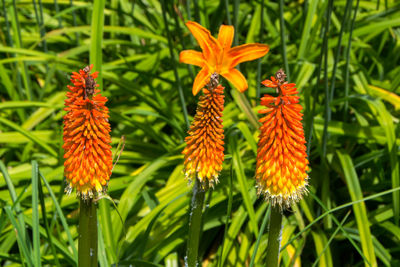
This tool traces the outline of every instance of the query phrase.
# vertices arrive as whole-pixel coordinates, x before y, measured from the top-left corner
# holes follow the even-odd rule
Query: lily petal
[[[182,63],[191,64],[196,66],[203,67],[204,63],[204,58],[202,53],[194,50],[185,50],[181,52],[180,53],[179,62]]]
[[[224,50],[228,49],[231,47],[234,35],[234,27],[229,25],[221,25],[219,31],[218,37],[218,41]]]
[[[211,74],[208,69],[209,68],[204,67],[197,75],[194,81],[193,86],[193,90],[192,88],[193,95],[196,95],[206,84],[209,81]]]
[[[233,86],[241,92],[244,92],[248,87],[248,85],[246,79],[243,75],[239,70],[232,68],[234,69],[231,69],[227,72],[221,75],[231,83],[233,84]]]
[[[191,21],[187,21],[186,25],[189,29],[197,41],[199,45],[203,51],[203,55],[205,59],[206,60],[211,64],[215,65],[216,63],[216,57],[215,55],[220,53],[221,51],[221,46],[217,40],[211,35],[210,31],[199,24],[195,22]]]
[[[228,53],[228,57],[231,57],[230,68],[233,68],[240,63],[247,61],[250,61],[261,57],[267,54],[269,50],[269,46],[267,45],[255,43],[253,44],[246,44],[234,47]]]

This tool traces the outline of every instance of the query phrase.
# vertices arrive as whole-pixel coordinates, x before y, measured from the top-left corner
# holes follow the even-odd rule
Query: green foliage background
[[[263,266],[268,232],[259,229],[269,205],[256,195],[254,176],[258,124],[259,96],[268,91],[260,86],[260,81],[269,77],[282,67],[288,72],[289,81],[297,83],[304,108],[304,121],[310,161],[310,194],[285,214],[282,241],[281,266],[395,266],[400,264],[399,119],[400,99],[398,93],[400,82],[400,6],[398,1],[321,0],[287,1],[211,1],[197,0],[173,1],[137,0],[86,1],[48,0],[18,1],[2,0],[0,6],[0,228],[0,263],[5,266],[76,266],[78,199],[64,195],[62,136],[63,103],[70,73],[93,63],[101,73],[99,83],[109,101],[114,152],[121,136],[125,137],[125,148],[109,183],[109,194],[116,206],[107,198],[99,200],[99,249],[100,265],[137,266],[183,266],[188,226],[188,213],[191,191],[182,173],[182,151],[187,128],[195,112],[197,98],[191,95],[191,86],[198,68],[178,63],[178,52],[184,49],[199,49],[183,23],[188,20],[198,21],[215,35],[222,23],[235,25],[235,43],[262,42],[270,45],[270,52],[260,60],[241,64],[240,68],[249,82],[249,90],[241,95],[226,82],[226,103],[224,117],[226,156],[219,184],[207,193],[204,220],[204,233],[200,246],[203,266],[248,266],[259,236],[260,244],[255,255],[255,266]],[[228,215],[229,203],[233,208]]]

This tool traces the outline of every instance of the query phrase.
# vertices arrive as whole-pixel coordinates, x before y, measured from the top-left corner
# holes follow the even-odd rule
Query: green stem
[[[282,55],[284,63],[286,75],[287,75],[287,80],[290,81],[290,73],[288,63],[286,48],[285,26],[284,15],[284,2],[285,1],[281,0],[279,2],[279,7],[280,21],[279,19],[280,25],[281,44],[282,48]]]
[[[96,80],[99,85],[101,89],[104,89],[103,85],[102,72],[102,47],[104,27],[104,13],[106,0],[95,0],[93,3],[93,8],[91,26],[91,32],[90,55],[90,62],[94,67],[94,71],[98,71],[98,77]]]
[[[98,267],[98,256],[97,258],[98,250],[98,244],[97,240],[98,236],[97,227],[97,211],[92,199],[86,200],[81,199],[80,202],[79,227],[79,235],[78,258],[78,267]]]
[[[234,164],[231,164],[229,181],[229,185],[228,204],[227,213],[224,230],[224,236],[221,249],[220,248],[219,262],[218,266],[221,267],[222,267],[223,263],[223,251],[225,244],[226,240],[228,237],[228,233],[229,223],[231,215],[232,208],[233,194],[232,182],[234,174],[233,165]]]
[[[187,247],[187,267],[193,267],[198,266],[198,253],[199,243],[202,231],[202,212],[205,195],[205,191],[201,187],[200,181],[196,177],[195,184],[193,188],[193,194],[191,204],[191,209],[189,223],[189,231]]]
[[[177,87],[178,87],[178,91],[183,112],[184,118],[187,128],[191,127],[189,122],[185,99],[182,88],[179,74],[178,73],[177,66],[175,60],[175,56],[173,48],[173,43],[169,29],[168,24],[167,16],[167,12],[168,12],[166,3],[169,3],[164,0],[161,3],[163,18],[166,32],[168,41],[168,45],[170,54],[170,60],[174,74]]]
[[[270,229],[268,239],[268,245],[266,259],[266,266],[271,267],[277,267],[278,265],[279,254],[281,237],[282,227],[282,214],[278,207],[274,206],[276,207],[272,207],[271,211],[270,222]]]

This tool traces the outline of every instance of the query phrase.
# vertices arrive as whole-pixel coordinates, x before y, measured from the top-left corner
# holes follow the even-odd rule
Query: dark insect
[[[87,74],[88,74],[86,78],[85,79],[85,99],[87,96],[91,96],[95,93],[94,92],[96,86],[96,83],[94,79],[90,74],[89,76],[90,68],[91,67],[87,66],[82,70]]]
[[[214,72],[215,73],[211,74],[209,83],[207,85],[208,89],[211,90],[212,90],[218,86],[219,82],[219,77],[218,73]]]
[[[275,78],[276,76],[277,81],[278,80],[280,84],[284,84],[285,81],[287,76],[284,71],[283,69],[279,69],[276,73]]]

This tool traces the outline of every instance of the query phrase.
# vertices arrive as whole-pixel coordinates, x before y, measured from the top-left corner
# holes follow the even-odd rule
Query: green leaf
[[[353,205],[353,209],[356,217],[357,224],[360,234],[361,243],[364,254],[372,266],[377,266],[377,262],[376,260],[375,253],[372,241],[372,236],[370,230],[368,221],[367,210],[364,202],[360,202]],[[337,155],[340,161],[343,171],[343,173],[352,201],[360,201],[363,197],[362,191],[359,182],[357,174],[354,167],[350,156],[345,152],[337,151]]]
[[[27,244],[27,240],[24,239],[24,234],[23,236],[24,229],[22,229],[20,224],[15,220],[14,215],[10,206],[5,206],[4,209],[6,213],[14,228],[15,233],[17,237],[18,245],[19,248],[22,252],[23,257],[22,262],[26,261],[27,265],[30,266],[34,266],[33,262],[32,261],[32,257],[31,252],[30,254],[31,249]]]
[[[1,123],[17,131],[41,147],[48,152],[53,156],[57,156],[57,152],[52,148],[48,145],[40,140],[29,132],[13,122],[10,121],[4,118],[0,117],[0,123]]]
[[[34,266],[41,266],[40,240],[39,225],[40,225],[39,220],[39,211],[38,190],[39,184],[38,182],[39,178],[38,169],[38,165],[36,161],[32,161],[32,215],[33,229],[32,233],[33,237],[33,258]]]
[[[255,215],[253,204],[251,200],[251,195],[255,195],[255,188],[249,189],[248,186],[248,182],[246,181],[246,177],[244,172],[243,165],[240,154],[239,153],[239,149],[235,137],[233,137],[230,142],[232,154],[232,162],[234,170],[235,170],[239,185],[239,188],[243,197],[245,207],[250,217],[251,229],[256,236],[258,236],[258,226]]]

